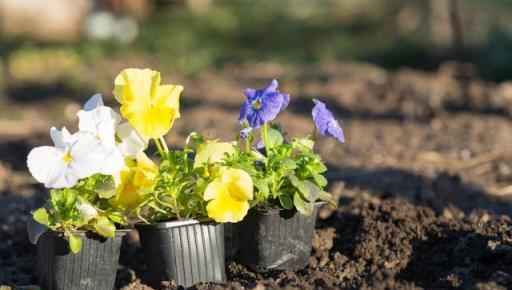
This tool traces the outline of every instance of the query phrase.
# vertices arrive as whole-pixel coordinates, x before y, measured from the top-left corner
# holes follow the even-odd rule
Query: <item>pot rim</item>
[[[71,230],[70,232],[75,235],[81,236],[85,236],[88,233],[92,233],[98,235],[100,235],[90,230]],[[115,231],[116,237],[119,236],[123,236],[133,230],[130,228],[126,228],[128,229],[116,229]],[[58,234],[60,235],[64,235],[64,232],[62,231],[58,231],[48,230],[47,232]]]
[[[277,208],[264,209],[258,208],[255,206],[249,209],[251,209],[257,210],[259,212],[266,213],[271,212],[290,211],[297,211],[296,208],[291,209],[289,210],[281,207]],[[327,201],[316,201],[312,204],[314,204],[314,207],[319,207],[325,204],[327,204]]]
[[[198,217],[200,218],[195,218],[180,220],[176,220],[147,224],[142,222],[138,222],[134,224],[135,228],[137,229],[141,228],[164,229],[187,226],[191,225],[211,223],[216,223],[213,219],[206,217]]]

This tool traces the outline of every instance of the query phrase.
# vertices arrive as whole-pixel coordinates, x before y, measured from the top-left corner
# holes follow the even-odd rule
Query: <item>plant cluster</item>
[[[179,98],[183,87],[179,85],[160,85],[160,73],[147,69],[125,69],[117,76],[114,83],[114,97],[121,105],[119,114],[104,104],[101,95],[94,95],[77,114],[79,119],[78,132],[71,134],[66,128],[49,130],[54,146],[43,146],[32,149],[26,161],[34,178],[51,189],[48,203],[33,213],[34,220],[52,230],[62,232],[68,237],[73,253],[81,249],[80,239],[73,233],[78,230],[91,231],[107,238],[114,236],[116,228],[125,227],[130,217],[138,217],[142,222],[151,223],[180,219],[208,217],[218,222],[237,222],[243,219],[251,207],[277,207],[289,210],[296,208],[301,214],[312,215],[315,202],[326,201],[336,204],[330,194],[323,190],[328,181],[321,175],[327,170],[319,155],[314,152],[314,139],[316,132],[344,142],[344,134],[338,122],[322,102],[315,100],[312,114],[315,125],[315,132],[303,138],[288,139],[278,124],[271,123],[288,105],[291,97],[278,91],[278,84],[275,79],[263,90],[248,89],[244,92],[247,97],[242,106],[239,120],[242,128],[233,142],[210,141],[194,131],[187,138],[183,149],[169,150],[164,137],[170,130],[175,120],[180,117]],[[155,144],[158,160],[157,164],[144,153],[150,141]]]

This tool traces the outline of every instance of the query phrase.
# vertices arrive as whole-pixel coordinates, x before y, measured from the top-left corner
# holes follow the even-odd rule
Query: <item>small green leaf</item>
[[[94,224],[94,228],[98,234],[102,236],[107,238],[111,238],[115,237],[115,231],[116,229],[113,223],[106,217],[103,216],[96,219]]]
[[[292,175],[288,177],[290,178],[290,180],[295,188],[301,193],[306,200],[313,202],[318,198],[318,196],[320,189],[315,185],[309,181],[303,181],[299,180],[296,176]]]
[[[33,219],[39,223],[43,225],[48,226],[50,225],[50,218],[48,213],[46,209],[44,208],[40,208],[33,212]]]
[[[292,198],[288,195],[281,194],[280,196],[279,194],[279,200],[281,205],[284,209],[288,209],[288,210],[293,208],[294,204]]]
[[[272,148],[277,146],[283,144],[283,139],[284,141],[282,134],[277,130],[272,128],[268,128],[267,134],[268,138],[268,144],[269,148]]]
[[[300,213],[306,216],[311,216],[313,212],[313,203],[308,202],[301,198],[300,194],[297,191],[294,195],[293,200],[295,207]]]
[[[298,138],[294,140],[293,144],[295,148],[303,152],[310,152],[313,148],[315,143],[314,142],[314,141],[309,138]]]
[[[327,201],[328,202],[334,206],[337,206],[337,204],[333,197],[331,193],[321,190],[319,192],[318,198],[323,201]]]
[[[95,190],[98,194],[99,197],[102,198],[108,199],[116,195],[117,191],[116,192],[116,187],[113,180],[108,180],[108,181],[102,184]]]
[[[296,162],[292,159],[290,158],[285,158],[283,161],[282,159],[281,166],[284,168],[288,170],[292,170],[298,167],[297,166]]]
[[[321,187],[323,187],[327,185],[327,179],[322,175],[317,173],[313,173],[313,177],[316,183]]]
[[[82,240],[78,237],[70,233],[67,233],[68,238],[69,240],[69,244],[71,251],[75,254],[79,253],[81,251],[82,247]]]
[[[262,200],[265,200],[269,195],[269,188],[265,180],[259,179],[254,179],[253,181],[254,185],[258,190],[258,199],[263,198]],[[260,195],[262,196],[259,196]]]

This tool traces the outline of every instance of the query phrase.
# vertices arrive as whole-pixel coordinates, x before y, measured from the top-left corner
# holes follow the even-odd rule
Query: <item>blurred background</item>
[[[510,215],[512,190],[512,121],[512,1],[504,0],[283,0],[277,1],[165,0],[0,0],[0,203],[0,284],[33,284],[34,251],[22,233],[30,210],[41,204],[48,193],[28,175],[25,163],[26,155],[32,147],[50,143],[48,132],[51,126],[66,126],[72,131],[76,130],[76,113],[86,99],[100,91],[109,105],[118,108],[112,97],[113,79],[123,69],[129,67],[148,67],[161,71],[163,83],[183,84],[185,88],[181,101],[182,115],[167,138],[171,146],[180,147],[189,131],[198,131],[210,138],[232,139],[239,128],[236,120],[246,87],[261,88],[273,78],[279,79],[281,91],[292,94],[291,106],[278,119],[292,136],[310,133],[313,127],[310,117],[313,96],[323,100],[339,118],[348,142],[341,146],[333,140],[321,139],[316,147],[329,165],[330,190],[348,202],[366,195],[381,198],[398,197],[414,204],[427,206],[440,214],[461,218],[482,209],[488,215]]]

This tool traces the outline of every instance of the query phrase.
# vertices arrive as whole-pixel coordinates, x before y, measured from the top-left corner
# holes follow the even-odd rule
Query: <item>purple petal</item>
[[[278,83],[276,79],[274,79],[262,90],[262,94],[265,94],[275,92],[278,87]]]
[[[245,128],[240,131],[240,137],[242,140],[246,140],[247,139],[249,135],[252,130],[252,128],[248,127],[249,128]]]
[[[247,97],[247,98],[251,99],[251,100],[255,98],[256,94],[256,90],[251,88],[246,88],[248,89],[245,89],[244,93]]]
[[[282,105],[281,106],[280,111],[283,111],[288,105],[290,101],[290,97],[289,94],[281,94],[283,99]]]
[[[252,106],[248,100],[244,101],[243,103],[240,111],[239,122],[241,122],[246,119],[247,119],[248,114],[252,111]]]
[[[261,103],[261,107],[259,111],[259,113],[264,121],[267,122],[274,120],[279,112],[280,112],[283,102],[283,100],[282,96],[278,93],[274,92],[274,93],[264,95],[262,98]]]
[[[312,99],[315,105],[312,111],[313,120],[318,131],[323,135],[327,137],[333,137],[337,139],[341,143],[345,143],[344,133],[341,127],[338,122],[334,117],[332,113],[327,109],[324,103],[316,99]]]
[[[265,120],[260,116],[259,112],[255,111],[251,111],[248,115],[247,118],[249,125],[254,129],[256,129],[262,126],[265,122]]]

